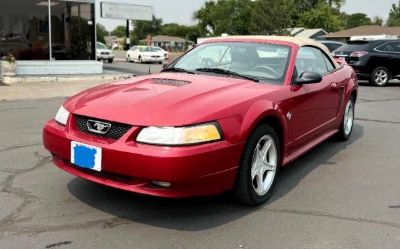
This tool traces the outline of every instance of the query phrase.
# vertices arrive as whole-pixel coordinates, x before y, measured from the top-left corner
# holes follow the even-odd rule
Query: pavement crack
[[[28,173],[33,171],[48,163],[50,159],[50,156],[42,156],[36,151],[34,155],[38,158],[37,163],[32,167],[28,169],[20,170],[12,172],[7,172],[11,174],[11,175],[7,177],[4,186],[1,190],[1,192],[11,194],[17,196],[23,200],[22,204],[15,209],[12,213],[3,218],[0,222],[0,236],[5,233],[10,225],[14,224],[18,216],[22,213],[24,209],[32,203],[39,200],[39,198],[35,196],[28,191],[22,188],[18,188],[13,186],[15,180],[19,175]]]
[[[52,244],[46,246],[46,249],[51,248],[53,248],[67,245],[72,244],[72,241],[65,241],[61,242]]]
[[[358,118],[354,119],[359,121],[374,122],[379,123],[392,124],[399,125],[400,123],[399,121],[394,121],[378,120],[374,119],[360,118]]]
[[[400,101],[400,98],[394,98],[392,99],[386,99],[376,100],[360,99],[356,102],[360,103],[368,103],[381,102],[396,101]]]
[[[319,211],[303,211],[299,210],[281,209],[270,209],[266,208],[265,211],[269,212],[278,213],[283,213],[297,215],[311,216],[318,217],[333,219],[337,220],[353,222],[371,224],[376,225],[380,225],[395,228],[400,229],[400,224],[392,222],[388,222],[375,220],[372,219],[358,218],[342,216],[326,213]]]
[[[81,230],[90,228],[98,226],[104,229],[112,229],[119,226],[128,224],[132,223],[130,221],[123,218],[115,217],[103,219],[73,224],[57,225],[49,226],[35,225],[23,227],[19,226],[9,227],[7,231],[9,233],[6,235],[11,235],[15,236],[27,234],[36,235],[48,232],[71,231]],[[0,239],[2,236],[0,233]],[[5,237],[4,233],[2,237]]]
[[[26,148],[39,146],[43,144],[41,143],[33,143],[35,144],[19,145],[13,146],[2,149],[0,149],[0,153],[5,152],[11,151],[14,150]]]
[[[1,112],[15,111],[28,110],[33,110],[37,108],[31,107],[20,107],[18,108],[12,108],[2,109]]]

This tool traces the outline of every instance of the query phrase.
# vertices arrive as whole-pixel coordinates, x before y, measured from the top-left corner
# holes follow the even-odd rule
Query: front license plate
[[[87,169],[98,171],[101,171],[102,155],[102,150],[101,148],[76,142],[71,142],[71,163],[82,168]]]

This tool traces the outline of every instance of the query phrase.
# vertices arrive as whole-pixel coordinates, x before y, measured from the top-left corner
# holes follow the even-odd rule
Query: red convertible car
[[[44,145],[51,152],[54,164],[69,173],[97,183],[142,194],[173,198],[215,194],[230,192],[239,202],[251,205],[259,205],[266,202],[271,195],[280,169],[333,135],[342,140],[347,140],[352,133],[358,85],[355,73],[350,66],[337,64],[325,46],[308,39],[260,36],[213,38],[196,47],[169,65],[159,74],[144,76],[96,87],[82,92],[67,100],[53,119],[46,123],[43,133]]]

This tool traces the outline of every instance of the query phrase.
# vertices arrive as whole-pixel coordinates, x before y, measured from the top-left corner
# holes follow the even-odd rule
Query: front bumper
[[[100,60],[104,60],[113,59],[116,57],[113,55],[97,55],[97,59]]]
[[[64,127],[52,120],[45,125],[43,132],[44,147],[49,150],[53,156],[53,163],[60,168],[76,176],[101,184],[128,191],[149,195],[174,198],[219,194],[226,191],[233,187],[241,154],[244,144],[231,144],[226,141],[186,147],[163,147],[138,144],[133,141],[139,130],[138,126],[133,128],[119,140],[108,140],[83,133],[74,129],[72,125]],[[88,144],[102,148],[102,171],[98,172],[82,169],[70,163],[71,151],[71,141]],[[152,185],[151,181],[171,182],[171,187],[163,188]]]
[[[154,58],[152,57],[142,57],[142,61],[144,62],[153,63],[162,62],[166,59],[163,57]]]

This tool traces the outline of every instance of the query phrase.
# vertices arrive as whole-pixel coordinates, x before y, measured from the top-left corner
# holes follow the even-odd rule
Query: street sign
[[[101,17],[104,18],[116,19],[129,20],[138,20],[151,21],[153,18],[153,8],[150,6],[138,5],[122,3],[105,2],[101,2],[100,6],[101,8]]]

